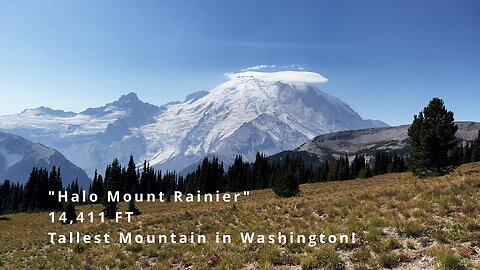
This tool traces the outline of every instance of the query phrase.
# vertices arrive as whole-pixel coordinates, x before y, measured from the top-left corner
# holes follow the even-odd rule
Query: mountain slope
[[[62,113],[62,111],[42,108],[26,110],[19,114],[0,117],[0,129],[20,135],[32,141],[39,142],[50,147],[57,149],[73,162],[90,174],[97,168],[101,170],[116,157],[126,159],[130,153],[137,157],[142,157],[145,151],[143,145],[144,139],[132,136],[132,131],[142,125],[154,122],[154,117],[162,112],[162,108],[140,101],[135,93],[131,93],[121,97],[116,101],[97,108],[90,108],[80,113]]]
[[[50,170],[53,166],[60,167],[64,186],[68,185],[77,177],[81,186],[87,189],[91,181],[84,171],[69,161],[61,154],[57,151],[40,144],[31,142],[17,135],[4,132],[0,132],[0,181],[6,179],[23,184],[27,182],[30,172],[34,166],[46,168]]]
[[[298,155],[305,152],[316,155],[321,160],[329,159],[333,157],[337,157],[344,154],[353,155],[357,153],[372,157],[377,150],[382,150],[395,151],[400,154],[405,154],[408,150],[408,131],[409,125],[403,125],[403,126],[355,130],[336,132],[318,136],[296,148],[293,152]],[[480,129],[480,123],[476,122],[456,122],[459,128],[456,134],[457,139],[461,140],[470,141],[475,139]]]
[[[91,174],[95,168],[102,168],[117,156],[121,162],[127,162],[131,154],[141,163],[145,159],[149,160],[151,165],[158,165],[163,169],[180,170],[210,154],[219,155],[228,163],[236,154],[241,154],[247,159],[253,159],[257,151],[271,154],[284,150],[293,148],[317,135],[336,131],[384,126],[383,122],[372,120],[364,120],[344,102],[321,91],[316,87],[302,81],[308,81],[313,75],[325,79],[316,73],[291,71],[275,73],[255,73],[249,72],[235,74],[226,82],[209,91],[196,92],[188,96],[185,101],[172,103],[159,107],[140,101],[134,93],[123,96],[117,101],[98,108],[93,108],[74,114],[58,111],[44,109],[27,110],[20,114],[0,117],[0,129],[7,130],[58,149],[68,158]],[[302,78],[298,82],[291,78]]]
[[[144,126],[141,133],[146,137],[147,145],[154,145],[159,147],[146,153],[146,157],[154,164],[162,164],[175,168],[175,164],[170,164],[173,158],[177,164],[189,164],[201,158],[207,154],[212,153],[232,159],[235,154],[241,154],[251,161],[257,151],[272,154],[281,150],[290,149],[316,135],[339,130],[354,129],[376,126],[373,121],[363,119],[346,104],[334,97],[327,95],[311,85],[300,83],[287,83],[266,81],[256,77],[239,75],[213,89],[209,93],[191,102],[180,103],[167,108],[165,112],[156,119],[156,123]]]

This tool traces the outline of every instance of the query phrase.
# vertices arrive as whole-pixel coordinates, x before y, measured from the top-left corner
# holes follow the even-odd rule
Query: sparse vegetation
[[[431,249],[429,253],[433,256],[438,260],[438,265],[440,269],[451,270],[458,270],[465,269],[464,265],[462,264],[460,256],[455,253],[454,251],[444,247],[435,247]]]
[[[137,203],[142,215],[133,217],[133,223],[108,221],[104,223],[80,223],[65,225],[51,222],[47,212],[7,214],[0,224],[0,268],[11,269],[25,268],[32,269],[69,269],[73,267],[81,269],[209,269],[214,265],[215,269],[286,269],[295,267],[305,269],[374,269],[391,267],[417,269],[478,269],[480,262],[475,252],[478,245],[480,206],[480,163],[471,163],[460,167],[449,175],[418,180],[410,173],[399,173],[376,176],[369,179],[307,184],[301,185],[302,192],[297,196],[279,199],[270,189],[258,190],[235,204],[174,203]],[[128,231],[135,234],[204,232],[208,238],[207,243],[198,245],[158,244],[131,245],[109,244],[49,244],[47,233],[51,231],[61,233],[72,231],[93,234],[109,232]],[[237,236],[242,230],[263,233],[281,232],[321,233],[357,232],[358,242],[352,246],[324,244],[313,247],[298,245],[237,244],[241,240]],[[233,235],[234,244],[214,244],[214,235],[216,231]],[[76,205],[77,211],[100,213],[103,205]],[[128,203],[119,203],[118,208],[125,211]]]
[[[398,266],[402,263],[410,261],[409,260],[409,259],[405,254],[392,252],[390,253],[385,253],[380,255],[378,261],[379,259],[379,264],[384,268],[392,269],[393,268]]]

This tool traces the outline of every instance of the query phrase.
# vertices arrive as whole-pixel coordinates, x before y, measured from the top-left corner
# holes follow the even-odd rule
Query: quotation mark
[[[55,192],[53,191],[49,191],[49,195],[52,196],[56,195],[55,194]]]

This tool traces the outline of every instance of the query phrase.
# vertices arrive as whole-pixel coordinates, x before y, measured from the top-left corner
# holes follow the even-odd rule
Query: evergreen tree
[[[5,180],[1,186],[0,184],[0,215],[1,215],[5,213],[11,212],[11,196],[13,188],[13,185],[11,185],[9,180]]]
[[[369,178],[373,176],[373,174],[369,164],[365,164],[367,165],[363,168],[361,170],[359,173],[359,178]]]
[[[339,172],[337,176],[337,180],[348,180],[350,176],[350,171],[348,155],[344,157],[340,157],[339,162]]]
[[[123,186],[121,181],[122,177],[121,173],[122,169],[118,161],[118,159],[114,159],[111,165],[108,165],[105,174],[106,178],[105,179],[104,188],[103,205],[104,207],[103,212],[105,213],[105,217],[108,218],[113,219],[118,209],[117,202],[113,202],[108,200],[108,191],[114,192],[117,191],[121,191]]]
[[[132,212],[134,216],[135,215],[139,215],[141,214],[140,210],[136,207],[135,202],[133,199],[129,201],[127,212]]]
[[[247,186],[247,181],[246,177],[248,170],[249,165],[248,162],[244,162],[242,156],[237,155],[233,164],[229,168],[227,174],[227,187],[229,191],[241,191],[250,190],[250,187]]]
[[[76,223],[77,219],[76,211],[74,203],[73,203],[69,201],[69,202],[66,203],[64,209],[66,220],[62,223],[65,224],[69,224]]]
[[[53,166],[49,176],[48,183],[48,190],[58,192],[63,190],[61,174],[60,170],[60,166],[57,172],[56,166]],[[51,196],[50,195],[48,205],[49,203],[49,210],[61,210],[63,206],[62,207],[62,203],[58,201],[56,196]]]
[[[325,182],[329,179],[328,178],[330,168],[330,164],[329,164],[328,160],[324,162],[323,170],[321,171],[320,180],[320,181]]]
[[[269,177],[269,172],[270,170],[268,162],[266,156],[257,152],[255,160],[253,164],[253,172],[254,176],[253,177],[256,184],[256,188],[259,189],[264,189],[268,187]]]
[[[389,167],[391,159],[390,154],[387,152],[383,150],[378,150],[375,155],[374,170],[374,174],[376,175],[380,175],[385,174],[389,172],[391,172],[392,168],[391,166]]]
[[[128,191],[135,190],[139,190],[137,178],[136,168],[134,160],[132,155],[131,155],[129,160],[125,174],[125,185],[124,190]]]
[[[127,212],[132,212],[134,216],[135,215],[139,215],[141,214],[140,210],[136,207],[134,198],[134,194],[136,193],[135,187],[133,187],[132,191],[129,193],[132,195],[132,199],[129,201],[128,205]]]
[[[365,168],[365,157],[364,155],[360,155],[356,154],[351,165],[351,179],[359,177],[360,172]]]
[[[438,98],[433,98],[430,102],[418,116],[414,114],[414,119],[412,124],[408,130],[411,148],[410,157],[410,168],[415,175],[422,177],[432,175],[442,175],[447,173],[455,167],[449,155],[449,151],[453,149],[455,145],[455,134],[458,128],[454,121],[454,113],[446,110],[443,101]]]
[[[461,165],[464,161],[464,156],[465,150],[463,142],[460,142],[451,152],[451,158],[454,165],[457,166]],[[468,143],[467,144],[468,146]]]
[[[471,143],[466,143],[463,150],[463,159],[460,164],[465,164],[470,163],[472,162],[473,150],[473,144]]]
[[[328,170],[326,181],[336,181],[338,180],[339,172],[340,164],[339,166],[339,161],[335,160],[332,160],[330,164]]]
[[[99,197],[97,198],[103,198],[103,185],[104,185],[103,181],[103,177],[97,173],[97,170],[95,170],[94,175],[92,182],[91,187],[89,191],[89,194],[95,194]]]
[[[473,143],[472,144],[472,149],[471,160],[472,162],[476,162],[480,161],[480,131],[479,129],[477,137]]]
[[[50,210],[51,206],[51,200],[48,194],[49,184],[49,175],[47,169],[39,168],[34,167],[26,184],[25,187],[23,202],[23,211],[29,212]]]
[[[278,174],[273,184],[272,190],[274,191],[277,196],[282,197],[291,197],[296,195],[300,192],[299,185],[299,178],[295,168],[294,161],[293,163],[287,155],[285,163],[282,169]]]

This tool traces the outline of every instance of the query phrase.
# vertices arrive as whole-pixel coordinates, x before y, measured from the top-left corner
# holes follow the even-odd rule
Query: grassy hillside
[[[216,264],[216,269],[377,269],[385,268],[430,269],[480,269],[480,162],[463,166],[449,176],[429,179],[416,179],[409,173],[383,175],[371,179],[301,185],[301,196],[288,199],[277,199],[270,190],[256,191],[236,204],[176,203],[145,203],[137,205],[144,214],[134,218],[133,223],[77,224],[66,226],[50,223],[48,213],[6,215],[9,220],[0,220],[0,268],[13,269],[19,268],[38,269],[106,269],[119,268],[144,269],[209,269]],[[357,244],[331,246],[327,244],[313,248],[303,244],[272,245],[262,244],[216,244],[212,242],[198,245],[160,244],[145,245],[95,244],[48,245],[47,231],[65,232],[78,231],[89,233],[128,231],[145,234],[177,232],[182,233],[196,232],[214,236],[215,232],[228,233],[235,235],[243,231],[252,231],[260,233],[291,232],[308,234],[321,232],[330,233],[345,233],[356,232],[360,240]],[[76,211],[101,211],[101,206],[81,206]],[[120,209],[125,210],[126,205],[121,205]]]

